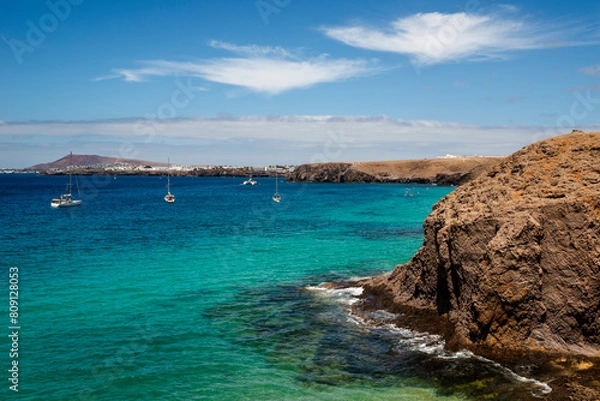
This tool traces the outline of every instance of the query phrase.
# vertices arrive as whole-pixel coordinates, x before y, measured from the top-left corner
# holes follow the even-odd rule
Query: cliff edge
[[[309,182],[329,182],[340,183],[344,182],[361,183],[415,183],[449,185],[460,185],[477,176],[487,168],[501,161],[503,157],[450,157],[452,158],[366,162],[338,162],[307,164],[300,165],[286,177],[288,181]]]
[[[429,311],[448,320],[452,326],[452,340],[461,345],[490,347],[496,349],[516,349],[565,352],[600,357],[600,133],[575,132],[529,145],[460,187],[436,204],[424,223],[425,242],[409,263],[398,266],[391,274],[371,279],[364,283],[365,293],[363,303],[378,297],[387,299],[393,304]]]

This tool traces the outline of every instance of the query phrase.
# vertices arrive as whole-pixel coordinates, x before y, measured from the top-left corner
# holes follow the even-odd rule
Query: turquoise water
[[[531,393],[532,384],[513,379],[500,368],[473,357],[445,355],[439,340],[387,326],[369,327],[348,313],[349,294],[325,290],[317,285],[323,281],[380,274],[409,259],[422,243],[422,223],[434,203],[452,190],[447,187],[424,186],[279,183],[282,203],[271,202],[275,179],[260,179],[258,186],[240,186],[242,179],[174,177],[171,188],[177,199],[173,205],[164,202],[166,179],[158,177],[79,177],[83,207],[53,210],[48,203],[64,189],[65,177],[44,177],[33,175],[2,175],[1,181],[2,265],[3,328],[9,333],[8,270],[17,266],[19,275],[19,393],[9,389],[11,340],[5,335],[0,343],[4,375],[1,399],[38,400],[463,400],[468,398],[517,399],[515,391]]]

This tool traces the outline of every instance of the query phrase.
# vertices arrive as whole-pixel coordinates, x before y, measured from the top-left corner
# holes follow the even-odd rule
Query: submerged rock
[[[398,266],[390,275],[374,278],[365,283],[365,298],[386,298],[395,304],[432,311],[448,320],[454,328],[453,342],[467,346],[481,346],[496,349],[517,349],[555,351],[600,356],[600,133],[587,134],[575,132],[529,145],[460,187],[436,204],[424,223],[425,243],[408,264]]]

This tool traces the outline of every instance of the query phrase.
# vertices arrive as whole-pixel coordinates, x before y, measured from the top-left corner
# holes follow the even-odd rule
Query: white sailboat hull
[[[165,202],[170,203],[174,203],[175,201],[175,197],[169,192],[164,198]]]
[[[51,203],[51,207],[56,208],[63,208],[79,206],[82,204],[82,200],[74,200],[72,199],[70,194],[66,194],[61,196],[61,197],[56,199],[52,199]]]

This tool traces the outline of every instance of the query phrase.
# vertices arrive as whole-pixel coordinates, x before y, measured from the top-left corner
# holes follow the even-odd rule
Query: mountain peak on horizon
[[[111,165],[127,165],[135,167],[148,165],[160,167],[167,166],[167,163],[155,162],[133,159],[120,158],[95,155],[78,155],[69,153],[65,156],[52,162],[37,164],[26,169],[31,170],[39,170],[64,169],[72,166],[83,167],[95,167]]]

